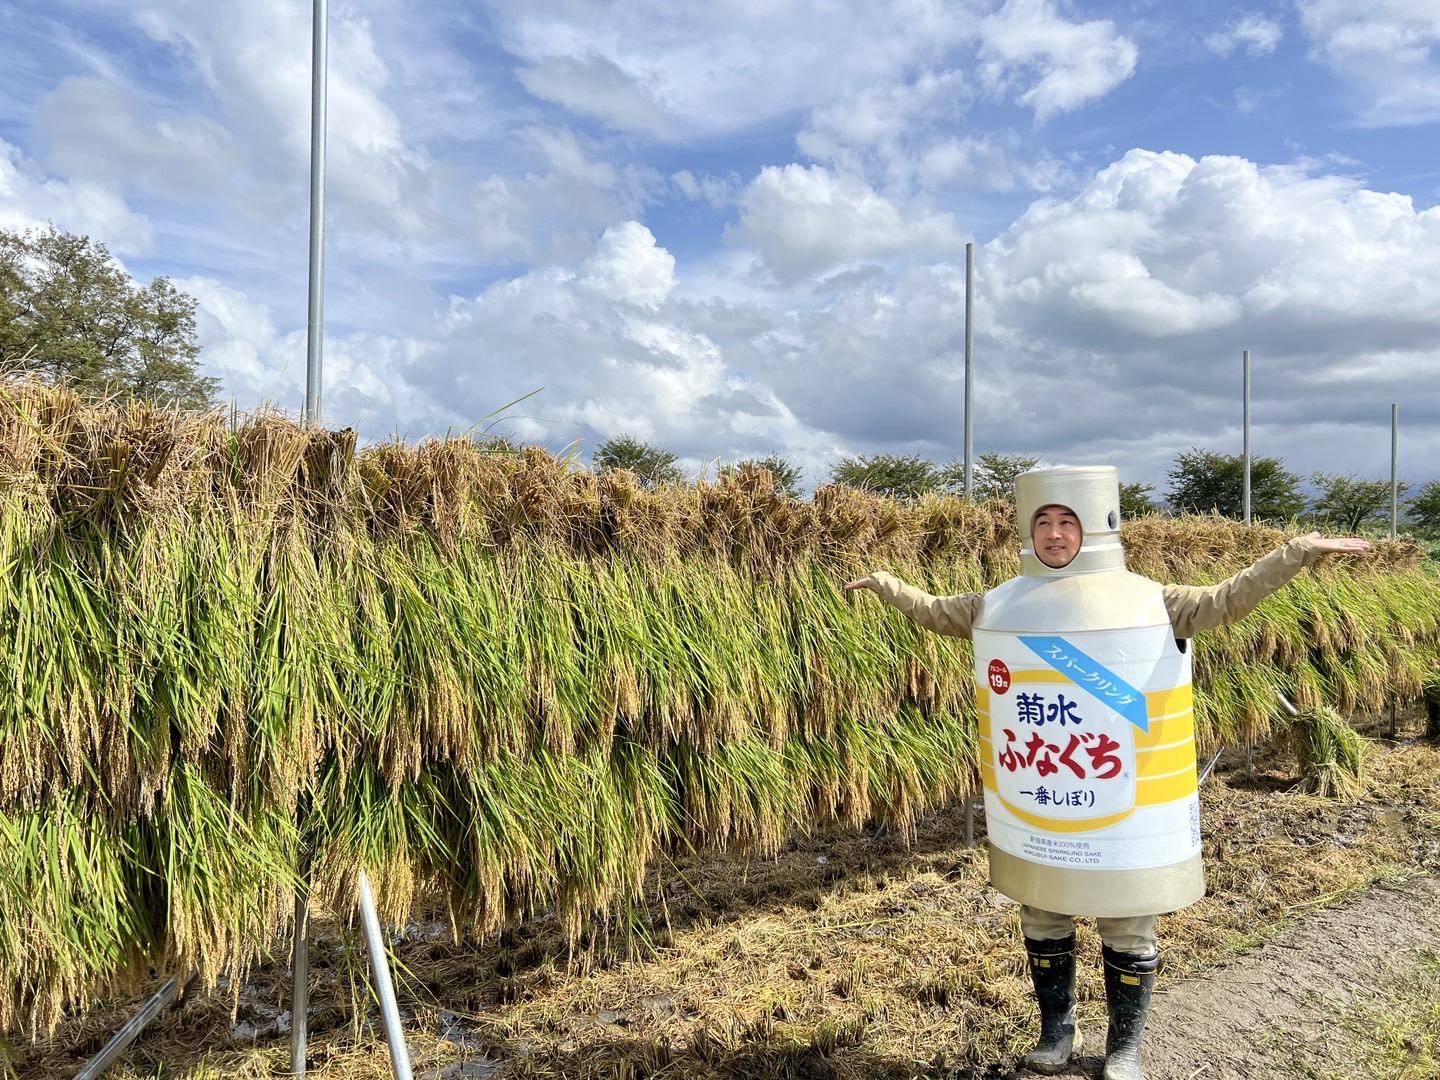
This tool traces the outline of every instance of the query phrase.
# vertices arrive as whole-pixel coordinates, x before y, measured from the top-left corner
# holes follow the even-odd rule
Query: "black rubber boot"
[[[1134,954],[1117,952],[1105,946],[1102,951],[1109,1020],[1103,1080],[1145,1080],[1141,1064],[1140,1045],[1149,1008],[1158,961],[1158,953]]]
[[[1059,1073],[1067,1067],[1072,1055],[1082,1048],[1082,1036],[1076,1021],[1075,976],[1075,937],[1073,933],[1065,938],[1052,940],[1025,939],[1030,971],[1041,1016],[1041,1030],[1037,1047],[1024,1058],[1025,1066],[1035,1072],[1048,1075]]]

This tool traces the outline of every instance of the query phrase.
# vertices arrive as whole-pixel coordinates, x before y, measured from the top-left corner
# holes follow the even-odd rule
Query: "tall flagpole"
[[[319,422],[322,376],[324,205],[325,172],[326,114],[327,0],[313,0],[309,240],[309,278],[305,418],[308,426]]]
[[[963,497],[968,500],[972,497],[972,457],[973,445],[972,412],[973,373],[972,364],[973,336],[973,300],[974,242],[966,242],[964,353],[963,485]]]
[[[306,387],[304,423],[310,429],[319,423],[322,377],[324,199],[326,130],[327,0],[313,0],[310,176]],[[308,904],[309,874],[307,857],[302,863],[302,879],[296,892],[292,962],[292,1000],[290,1042],[291,1074],[302,1078],[306,1072],[308,1021]]]

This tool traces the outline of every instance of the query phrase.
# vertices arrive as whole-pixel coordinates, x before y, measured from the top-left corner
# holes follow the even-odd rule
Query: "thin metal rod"
[[[973,386],[973,312],[974,242],[967,242],[966,247],[965,315],[964,344],[964,416],[963,420],[964,444],[963,496],[968,500],[972,497],[973,443],[972,408]]]
[[[1398,403],[1392,403],[1391,432],[1391,504],[1390,539],[1394,540],[1397,536],[1398,508]],[[1388,737],[1393,741],[1396,731],[1396,704],[1393,696],[1390,705]]]
[[[412,1080],[411,1064],[402,1029],[389,968],[387,947],[382,934],[374,900],[367,874],[362,869],[359,876],[361,911],[374,980],[381,1007],[396,1080]]]
[[[1200,774],[1197,781],[1197,787],[1203,783],[1211,773],[1218,761],[1223,749],[1217,750],[1210,761],[1205,768]]]
[[[1398,403],[1392,403],[1391,446],[1391,513],[1390,536],[1392,540],[1397,537],[1398,494]]]
[[[309,290],[308,294],[305,420],[308,426],[317,424],[320,412],[323,359],[322,353],[324,272],[323,267],[324,235],[324,209],[327,87],[326,81],[327,27],[327,0],[313,0],[309,235]]]
[[[172,976],[162,986],[131,1019],[112,1038],[99,1053],[76,1075],[75,1080],[97,1080],[105,1070],[129,1045],[161,1010],[178,996],[183,985],[178,978]]]
[[[292,1000],[290,1041],[291,1071],[294,1076],[304,1076],[306,1071],[308,1000],[308,899],[303,887],[295,897],[295,925],[292,958]]]
[[[1242,412],[1243,442],[1243,519],[1246,525],[1250,525],[1252,521],[1251,452],[1251,427],[1250,416],[1251,394],[1250,350],[1243,350],[1243,408]]]
[[[974,816],[975,804],[973,797],[965,799],[964,827],[965,847],[972,850],[975,846],[974,837]]]

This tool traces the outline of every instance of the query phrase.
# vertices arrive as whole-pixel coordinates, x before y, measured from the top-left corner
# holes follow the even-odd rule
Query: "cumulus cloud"
[[[636,222],[629,221],[605,231],[594,254],[585,264],[582,284],[601,296],[645,308],[655,308],[669,296],[675,285],[675,259],[670,253],[656,246],[654,238],[648,229]]]
[[[1354,94],[1356,119],[1365,126],[1384,127],[1431,123],[1440,118],[1440,7],[1427,3],[1416,4],[1406,0],[1296,0],[1302,27],[1311,44],[1310,54],[1348,84]]]
[[[252,180],[241,188],[250,199],[266,199],[271,213],[275,202],[306,190],[310,151],[311,11],[279,0],[236,5],[194,5],[175,0],[149,0],[129,11],[135,25],[181,60],[205,90],[191,103],[195,111],[226,127],[251,156],[246,168]],[[336,216],[354,215],[370,227],[389,231],[422,229],[433,212],[427,155],[406,142],[399,118],[383,97],[390,78],[368,20],[354,11],[333,11],[328,23],[327,74],[327,187]],[[204,123],[197,115],[184,121],[192,127]],[[190,163],[198,171],[208,166],[201,160]],[[196,145],[196,156],[203,157],[203,146]]]
[[[964,241],[951,216],[917,207],[901,208],[855,178],[838,175],[820,166],[790,165],[764,168],[743,195],[740,222],[728,234],[731,241],[754,250],[780,281],[791,282],[859,260],[892,258],[911,251],[951,252]]]
[[[1238,49],[1243,49],[1248,56],[1255,59],[1273,53],[1283,37],[1283,30],[1278,23],[1254,12],[1244,14],[1228,23],[1223,30],[1206,35],[1204,39],[1205,46],[1212,52],[1224,58]]]
[[[270,402],[285,408],[303,407],[305,373],[304,334],[278,335],[269,309],[238,290],[212,278],[193,276],[175,280],[175,286],[196,299],[196,329],[201,348],[201,373],[219,378],[227,393],[247,408],[258,402]]]
[[[1038,125],[1060,113],[1072,111],[1103,96],[1133,75],[1138,53],[1136,47],[1106,19],[1073,24],[1059,17],[1051,0],[1008,0],[1000,11],[982,20],[981,76],[994,92],[1018,92],[1017,102],[1033,110]]]
[[[1072,199],[1039,202],[981,253],[985,321],[1001,331],[1012,394],[1023,381],[1051,402],[1088,400],[1092,407],[1061,419],[1075,445],[1100,445],[1107,425],[1147,432],[1170,425],[1176,441],[1203,441],[1233,423],[1233,365],[1242,348],[1255,350],[1270,420],[1354,423],[1381,415],[1418,371],[1440,363],[1440,208],[1418,210],[1407,197],[1369,191],[1356,181],[1297,168],[1265,168],[1235,156],[1203,158],[1136,150],[1109,166]],[[1339,447],[1319,451],[1311,444],[1305,469],[1354,470]],[[1359,366],[1370,376],[1356,386],[1348,377]],[[1336,379],[1347,381],[1346,397],[1335,396]]]
[[[728,372],[720,349],[705,333],[692,327],[669,296],[674,284],[674,260],[642,225],[631,221],[605,231],[591,255],[573,268],[552,265],[497,283],[472,298],[455,298],[434,331],[423,359],[404,366],[407,381],[416,393],[473,423],[508,402],[541,391],[503,424],[525,438],[554,443],[580,439],[591,444],[622,433],[663,441],[695,459],[720,451],[737,416],[709,417],[703,427],[696,423],[696,413],[707,400],[733,392],[738,376]]]
[[[62,179],[44,175],[27,160],[18,148],[0,139],[0,227],[17,231],[46,226],[47,222],[54,222],[67,231],[89,235],[103,242],[116,255],[141,254],[150,251],[153,241],[151,221],[131,210],[115,191],[91,181]]]

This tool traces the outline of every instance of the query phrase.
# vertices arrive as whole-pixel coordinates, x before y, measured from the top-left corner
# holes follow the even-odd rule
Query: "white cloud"
[[[1412,319],[1429,334],[1440,324],[1440,312],[1428,308],[1440,298],[1440,226],[1440,208],[1417,212],[1408,197],[1369,192],[1350,180],[1279,168],[1264,169],[1237,157],[1210,157],[1197,161],[1185,156],[1136,150],[1103,171],[1073,201],[1037,203],[994,246],[1000,260],[991,282],[997,302],[1012,303],[1035,314],[1064,313],[1065,319],[1108,324],[1155,337],[1181,335],[1286,308],[1295,319],[1368,323],[1372,311],[1383,310],[1392,322]]]
[[[208,112],[215,123],[223,122],[234,141],[248,150],[247,183],[236,188],[248,198],[271,201],[305,195],[310,154],[311,82],[311,11],[282,0],[265,0],[239,5],[194,5],[178,0],[151,0],[128,11],[135,24],[157,43],[167,47],[193,74],[205,92],[192,97],[195,115],[182,121],[192,129],[206,123],[199,117]],[[337,220],[353,215],[371,228],[393,232],[435,229],[426,155],[406,142],[398,116],[383,98],[389,83],[389,70],[377,47],[369,20],[350,9],[330,12],[327,54],[327,194]],[[215,167],[202,143],[194,142],[190,171],[200,175]]]
[[[1417,210],[1407,197],[1368,191],[1355,181],[1296,168],[1263,168],[1235,156],[1199,159],[1136,150],[1101,172],[1074,199],[1039,202],[979,254],[982,325],[992,328],[1007,362],[1000,389],[1023,415],[1025,394],[1047,402],[1086,402],[1059,419],[1071,447],[1127,453],[1128,432],[1170,431],[1169,456],[1186,444],[1211,442],[1235,423],[1234,400],[1240,350],[1254,349],[1265,420],[1276,425],[1361,424],[1388,414],[1388,401],[1413,397],[1417,372],[1440,370],[1440,209]],[[1295,436],[1306,456],[1302,470],[1365,470],[1380,458],[1340,443],[1323,445]],[[1145,471],[1157,476],[1164,461],[1150,460]],[[1429,424],[1439,418],[1431,405],[1421,407]],[[1369,374],[1363,381],[1348,377],[1358,366]]]
[[[244,154],[223,127],[201,116],[162,111],[147,122],[141,120],[142,104],[127,87],[93,77],[73,77],[63,80],[41,105],[40,120],[50,138],[47,166],[60,173],[83,177],[118,188],[146,189],[173,197],[197,197],[219,188],[244,161]]]
[[[1237,49],[1243,48],[1248,56],[1256,58],[1268,55],[1274,52],[1283,37],[1283,29],[1278,23],[1257,13],[1250,12],[1242,15],[1228,23],[1222,31],[1206,35],[1203,42],[1211,52],[1223,57],[1228,56]]]
[[[680,126],[656,95],[657,87],[639,76],[623,70],[615,61],[603,56],[541,56],[532,65],[517,72],[518,79],[535,96],[559,105],[575,113],[594,117],[622,130],[645,132],[663,140],[677,135]]]
[[[594,254],[586,263],[581,283],[599,295],[645,308],[654,309],[669,296],[675,285],[675,259],[670,253],[656,246],[654,238],[648,229],[636,222],[630,221],[605,231]]]
[[[1363,125],[1381,127],[1431,123],[1440,120],[1440,6],[1429,2],[1416,3],[1411,0],[1296,0],[1303,28],[1311,43],[1311,56],[1347,82],[1357,97],[1356,116]]]
[[[1033,110],[1038,125],[1060,113],[1072,111],[1107,94],[1133,74],[1138,54],[1134,43],[1118,33],[1110,20],[1072,23],[1059,17],[1051,0],[1007,0],[1002,10],[982,20],[981,76],[994,91],[1007,93],[1018,89],[1017,102]]]
[[[737,178],[733,176],[723,178],[707,175],[698,176],[690,170],[681,170],[671,175],[671,181],[684,197],[693,201],[703,201],[717,208],[729,206],[738,201],[741,187]]]
[[[201,373],[220,378],[227,394],[247,409],[262,401],[285,407],[303,405],[305,374],[304,334],[278,335],[268,309],[232,287],[207,277],[189,277],[175,280],[176,288],[196,298],[196,336],[202,346]]]
[[[1132,74],[1136,48],[1107,21],[1074,22],[1061,17],[1051,0],[1010,0],[996,13],[994,0],[945,3],[923,0],[838,5],[819,0],[782,4],[759,3],[671,6],[661,18],[642,0],[620,0],[607,6],[603,26],[565,0],[536,3],[509,0],[498,5],[507,46],[526,63],[517,76],[537,96],[620,129],[674,142],[752,126],[789,113],[815,109],[816,156],[833,161],[825,143],[872,148],[893,137],[908,119],[947,106],[952,116],[969,101],[968,72],[978,47],[992,91],[1014,95],[1042,121],[1098,99]]]
[[[147,218],[130,210],[118,194],[100,185],[86,180],[67,180],[39,175],[16,147],[0,139],[0,227],[20,231],[54,222],[66,231],[84,234],[104,243],[115,255],[142,254],[151,250],[153,240],[151,223]]]
[[[857,260],[885,260],[905,254],[950,252],[965,241],[949,214],[902,208],[854,178],[838,175],[820,166],[765,167],[743,195],[740,223],[726,234],[732,241],[754,250],[783,283],[827,271]]]

